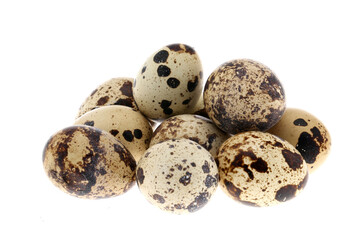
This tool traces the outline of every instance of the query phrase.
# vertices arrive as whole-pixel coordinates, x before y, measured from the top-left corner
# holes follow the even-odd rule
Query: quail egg
[[[192,140],[199,144],[211,153],[213,157],[216,157],[217,150],[218,150],[223,142],[228,138],[228,134],[225,133],[216,127],[210,120],[200,116],[196,115],[186,114],[171,117],[163,121],[158,127],[155,131],[151,140],[150,145],[151,146],[165,140],[171,139],[184,138]]]
[[[133,78],[119,77],[121,78],[113,78],[105,82],[96,88],[86,99],[81,106],[77,114],[77,118],[89,111],[102,106],[113,105],[120,105],[127,106],[131,108],[138,109],[134,101],[132,88],[133,86]]]
[[[133,92],[135,101],[141,112],[147,117],[151,119],[164,119],[174,115],[181,114],[192,108],[197,103],[202,91],[202,66],[198,55],[193,48],[184,44],[173,44],[162,48],[157,51],[149,57],[142,67],[137,76],[134,83]]]
[[[135,182],[135,175],[136,163],[129,151],[115,138],[108,133],[99,129],[88,126],[72,126],[61,130],[54,134],[47,142],[43,154],[43,165],[46,173],[53,184],[65,192],[75,197],[92,199],[103,198],[120,195],[128,190]]]
[[[303,110],[292,108],[288,108],[285,112],[280,121],[267,132],[269,132],[291,143],[300,152],[307,164],[310,173],[314,172],[326,159],[330,151],[331,141],[330,134],[322,122],[317,118],[311,114]]]
[[[246,59],[240,59],[227,62],[218,67],[209,77],[204,88],[204,101],[205,109],[212,121],[221,129],[226,132],[233,134],[245,131],[255,130],[266,131],[279,121],[285,109],[285,96],[283,88],[280,82],[273,72],[267,67],[260,63]]]
[[[75,121],[75,125],[86,125],[95,127],[108,132],[122,142],[125,147],[129,150],[137,162],[149,146],[152,134],[152,128],[148,121],[140,112],[125,106],[118,106],[114,105],[112,106],[106,106],[92,110],[83,115]]]
[[[208,151],[195,142],[187,139],[172,139],[154,145],[148,149],[140,160],[137,167],[136,174],[136,178],[137,184],[141,192],[149,202],[163,210],[174,213],[179,214],[194,212],[206,205],[218,186],[218,170],[215,161]]]
[[[202,116],[209,119],[209,117],[206,111],[205,110],[203,95],[202,93],[199,99],[196,104],[192,108],[185,112],[188,114],[193,114]]]
[[[225,141],[219,150],[219,153],[216,159],[218,163],[220,176],[220,185],[224,192],[233,199],[252,206],[271,206],[291,199],[301,192],[305,186],[308,178],[308,172],[306,163],[299,152],[289,143],[271,134],[258,131],[250,131],[235,135]]]

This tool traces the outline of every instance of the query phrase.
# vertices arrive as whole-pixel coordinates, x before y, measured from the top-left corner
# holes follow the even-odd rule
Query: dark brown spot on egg
[[[304,119],[300,118],[297,119],[292,123],[296,126],[307,126],[308,124]]]
[[[176,88],[180,85],[180,81],[178,79],[174,78],[169,78],[167,81],[167,85],[172,88]]]
[[[213,185],[217,185],[217,179],[214,177],[208,174],[206,177],[205,182],[205,186],[208,188],[212,187]]]
[[[203,192],[196,196],[194,200],[194,201],[189,204],[187,208],[188,211],[190,212],[194,212],[198,210],[204,206],[205,206],[208,201],[209,195],[209,193],[207,192]]]
[[[157,73],[159,77],[166,77],[170,75],[171,73],[171,72],[170,68],[164,65],[160,65],[157,69]]]
[[[261,173],[264,173],[268,171],[268,166],[266,161],[265,161],[261,158],[257,158],[256,161],[251,163],[250,166],[252,168]]]
[[[154,200],[155,200],[159,203],[161,204],[165,203],[165,200],[163,196],[162,198],[162,196],[158,194],[155,194],[152,196]]]
[[[187,45],[184,45],[185,49],[185,52],[191,54],[189,55],[195,54],[195,50],[191,47]]]
[[[296,149],[300,152],[307,164],[313,164],[316,160],[316,158],[320,152],[320,148],[321,144],[325,141],[319,130],[316,126],[309,130],[312,132],[312,135],[307,132],[302,132],[299,137],[298,142],[296,145]]]
[[[111,135],[115,136],[120,132],[118,130],[114,129],[113,129],[109,131],[111,134]]]
[[[142,74],[145,72],[147,67],[145,66],[144,66],[141,71]]]
[[[140,129],[136,129],[135,128],[134,133],[135,138],[140,139],[141,139],[143,135],[141,130]]]
[[[122,135],[123,135],[124,139],[129,142],[132,142],[134,138],[134,137],[131,131],[129,130],[125,130]]]
[[[168,115],[170,115],[174,112],[173,111],[171,108],[167,108],[163,110],[164,113]]]
[[[242,78],[246,75],[247,71],[246,72],[246,68],[237,68],[235,72],[236,76],[241,79]]]
[[[98,99],[97,104],[97,106],[101,106],[105,105],[108,101],[109,100],[109,96],[103,96],[105,97],[100,97],[102,98]]]
[[[283,149],[282,152],[283,157],[284,157],[286,162],[291,169],[293,170],[297,170],[297,169],[302,167],[303,161],[303,159],[301,155],[297,153],[292,152],[286,149]]]
[[[168,51],[164,50],[162,50],[155,54],[154,58],[153,56],[153,61],[156,63],[164,63],[166,62],[169,55]]]
[[[265,92],[270,96],[273,101],[281,99],[284,99],[284,92],[280,82],[274,74],[272,74],[264,80],[260,85],[259,89]]]
[[[240,195],[242,191],[238,188],[231,182],[225,179],[224,182],[226,188],[229,194],[235,198],[235,199],[240,200]]]
[[[133,85],[131,81],[127,81],[125,82],[124,82],[120,89],[121,93],[125,96],[129,97],[133,97],[133,93],[132,88],[133,88],[132,84]]]
[[[89,126],[94,126],[94,121],[87,121],[83,124]]]
[[[143,184],[143,182],[145,178],[143,169],[140,167],[137,169],[136,179],[139,185],[142,184]]]
[[[287,185],[281,188],[276,192],[275,199],[280,202],[284,202],[291,199],[295,197],[298,187],[295,185]]]
[[[113,105],[120,105],[129,107],[133,108],[135,107],[134,100],[133,98],[127,98],[123,99],[121,98],[117,100]]]
[[[204,165],[202,165],[202,169],[204,173],[209,173],[210,171],[210,167],[208,161],[205,161]]]
[[[203,146],[204,148],[208,150],[208,151],[212,149],[212,145],[213,143],[216,139],[217,135],[216,133],[211,133],[213,134],[209,134],[206,136],[208,140],[207,141],[205,144],[207,146]]]
[[[180,44],[172,44],[167,46],[171,51],[180,52],[178,51],[183,51],[183,49],[182,49]]]
[[[183,184],[185,186],[186,186],[191,182],[191,178],[192,174],[190,172],[186,172],[186,174],[179,179],[179,182]]]
[[[194,91],[197,86],[199,81],[198,82],[198,78],[196,75],[195,78],[193,81],[188,81],[187,86],[188,91],[190,92]]]
[[[185,100],[181,103],[184,105],[190,104],[189,103],[191,100],[191,98]]]

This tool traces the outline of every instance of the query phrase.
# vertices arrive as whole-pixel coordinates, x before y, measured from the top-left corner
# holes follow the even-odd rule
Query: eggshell
[[[279,121],[285,109],[285,96],[283,88],[280,82],[273,72],[267,67],[260,63],[246,59],[240,59],[227,62],[218,67],[209,77],[206,83],[204,91],[204,101],[205,109],[211,119],[220,129],[231,134],[235,134],[240,132],[254,130],[266,131]]]
[[[118,78],[113,78],[105,82],[96,88],[86,99],[81,106],[79,110],[76,119],[89,111],[102,106],[116,105],[120,105],[127,106],[134,109],[138,110],[133,97],[133,93],[132,89],[133,85],[133,78],[122,77]]]
[[[115,106],[106,106],[92,110],[83,115],[75,121],[75,125],[86,125],[95,127],[110,133],[115,137],[129,150],[137,162],[149,146],[153,131],[148,121],[140,112],[125,106]]]
[[[271,134],[257,131],[250,131],[235,135],[225,141],[219,150],[219,153],[216,159],[218,163],[220,175],[220,185],[224,192],[233,199],[245,204],[253,206],[271,206],[291,199],[300,193],[305,186],[308,178],[308,172],[306,163],[298,151],[289,143]]]
[[[209,117],[206,111],[205,110],[203,95],[202,93],[199,99],[195,105],[190,109],[187,111],[185,112],[188,114],[193,114],[202,116],[209,119]]]
[[[320,166],[324,163],[329,154],[331,145],[331,140],[329,132],[321,121],[310,113],[300,109],[288,108],[279,122],[268,131],[268,132],[280,137],[289,142],[300,152],[307,164],[310,173],[314,172]]]
[[[88,126],[72,126],[56,132],[48,141],[44,149],[43,156],[43,163],[45,171],[47,175],[53,184],[68,194],[81,198],[93,199],[110,197],[119,195],[125,192],[134,184],[135,176],[136,163],[128,150],[115,138],[108,133],[99,129]]]
[[[215,161],[208,151],[195,142],[187,139],[172,139],[156,144],[149,148],[138,163],[136,175],[137,184],[141,192],[149,202],[163,210],[178,214],[194,212],[206,205],[218,186],[218,170]]]
[[[141,112],[147,117],[151,119],[164,119],[171,116],[184,113],[196,104],[202,92],[202,67],[198,55],[193,48],[184,44],[172,44],[160,49],[150,56],[141,68],[135,80],[133,91],[135,101]]]
[[[149,146],[156,144],[165,140],[183,138],[189,139],[195,141],[211,153],[213,157],[216,157],[217,152],[221,145],[229,136],[229,135],[225,133],[216,127],[210,120],[200,116],[196,115],[186,114],[171,117],[163,121],[159,126],[154,133]]]

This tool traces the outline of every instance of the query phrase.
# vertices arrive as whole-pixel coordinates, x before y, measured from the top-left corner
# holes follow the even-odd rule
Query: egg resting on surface
[[[118,78],[113,78],[105,82],[97,87],[85,100],[80,107],[76,119],[89,111],[102,106],[115,105],[120,105],[127,106],[134,109],[138,110],[134,100],[132,88],[133,88],[133,78],[122,77]]]
[[[152,135],[152,128],[147,120],[140,112],[125,106],[117,106],[106,106],[92,110],[83,115],[75,121],[76,125],[82,124],[83,125],[93,126],[100,129],[108,132],[115,137],[129,150],[137,162],[149,146]]]
[[[155,131],[151,140],[150,145],[151,146],[165,140],[183,138],[189,139],[195,141],[211,153],[213,157],[216,157],[217,151],[221,145],[229,136],[225,133],[216,127],[210,120],[200,116],[196,115],[186,114],[173,116],[167,119],[162,122]]]
[[[216,159],[219,167],[220,179],[220,185],[224,192],[233,199],[245,204],[253,206],[271,206],[291,199],[301,192],[305,186],[308,178],[308,174],[307,165],[298,151],[289,143],[271,134],[257,131],[250,131],[235,135],[225,141],[219,150],[219,153]]]
[[[136,176],[137,184],[141,192],[149,202],[163,210],[178,214],[194,212],[206,205],[218,186],[218,170],[215,161],[208,151],[195,142],[187,139],[172,139],[157,144],[149,148],[140,160],[137,167]]]
[[[109,133],[93,127],[81,125],[68,127],[57,132],[49,139],[45,146],[43,154],[43,163],[45,171],[47,175],[53,184],[68,194],[81,198],[93,199],[110,197],[119,195],[125,192],[134,184],[135,176],[136,163],[128,150],[115,138]]]
[[[135,79],[133,91],[135,101],[141,112],[147,117],[151,119],[164,119],[174,115],[182,114],[193,107],[197,103],[202,91],[202,66],[199,57],[193,48],[184,44],[173,44],[162,48],[150,56],[144,64]]]
[[[279,121],[285,109],[285,94],[282,86],[280,82],[273,72],[267,67],[260,63],[246,59],[240,59],[227,62],[218,67],[209,77],[204,88],[204,101],[205,109],[212,121],[221,129],[226,132],[233,134],[245,131],[255,130],[266,131]]]
[[[267,131],[291,143],[300,152],[307,164],[310,173],[314,172],[320,166],[324,163],[330,151],[331,144],[331,140],[329,132],[321,121],[310,113],[300,109],[288,108],[285,112],[280,121]]]

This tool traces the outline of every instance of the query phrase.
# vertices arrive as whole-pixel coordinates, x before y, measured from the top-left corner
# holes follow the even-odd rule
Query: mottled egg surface
[[[288,108],[279,122],[268,131],[269,132],[291,143],[300,152],[307,164],[310,173],[316,170],[326,159],[330,151],[331,143],[330,134],[322,122],[317,118],[304,110],[292,108]]]
[[[95,127],[108,132],[119,140],[129,151],[137,162],[149,146],[152,135],[152,128],[148,121],[140,112],[125,106],[113,106],[107,106],[95,109],[86,113],[76,120],[75,123],[77,125],[81,124]]]
[[[285,109],[285,96],[283,88],[280,82],[273,72],[267,67],[260,63],[246,59],[240,59],[227,62],[218,67],[209,77],[206,83],[204,91],[204,101],[205,109],[209,116],[218,127],[224,131],[233,134],[245,131],[254,130],[266,131],[279,121]]]
[[[134,184],[135,176],[136,163],[128,150],[115,138],[108,133],[99,129],[88,126],[72,126],[56,132],[48,141],[44,149],[43,156],[43,163],[45,171],[53,184],[65,192],[76,197],[92,199],[103,198],[120,195],[129,189]]]
[[[127,106],[131,108],[138,109],[134,101],[132,88],[133,86],[133,78],[128,78],[123,77],[119,78],[113,78],[105,82],[96,88],[86,99],[81,106],[77,114],[77,118],[89,111],[102,106],[115,105],[120,105]]]
[[[224,192],[234,199],[242,203],[254,206],[271,206],[289,200],[296,196],[305,187],[308,177],[308,172],[306,163],[298,151],[289,143],[271,134],[257,131],[250,131],[235,135],[224,142],[220,149],[216,160],[218,163],[220,175],[220,185]]]
[[[221,145],[229,136],[214,125],[210,120],[200,116],[196,115],[186,114],[171,117],[163,121],[158,127],[155,131],[151,140],[150,146],[151,146],[165,140],[183,138],[189,139],[195,141],[211,153],[213,157],[216,157],[217,152]]]
[[[137,165],[136,178],[139,189],[149,202],[163,210],[179,214],[187,213],[196,211],[206,205],[218,186],[218,170],[215,161],[208,151],[195,142],[187,139],[171,139],[154,145],[147,150]]]
[[[202,66],[199,57],[193,48],[184,44],[173,44],[162,48],[150,56],[140,70],[135,80],[133,91],[136,103],[142,113],[150,119],[164,119],[171,116],[184,113],[196,104],[202,92]]]

